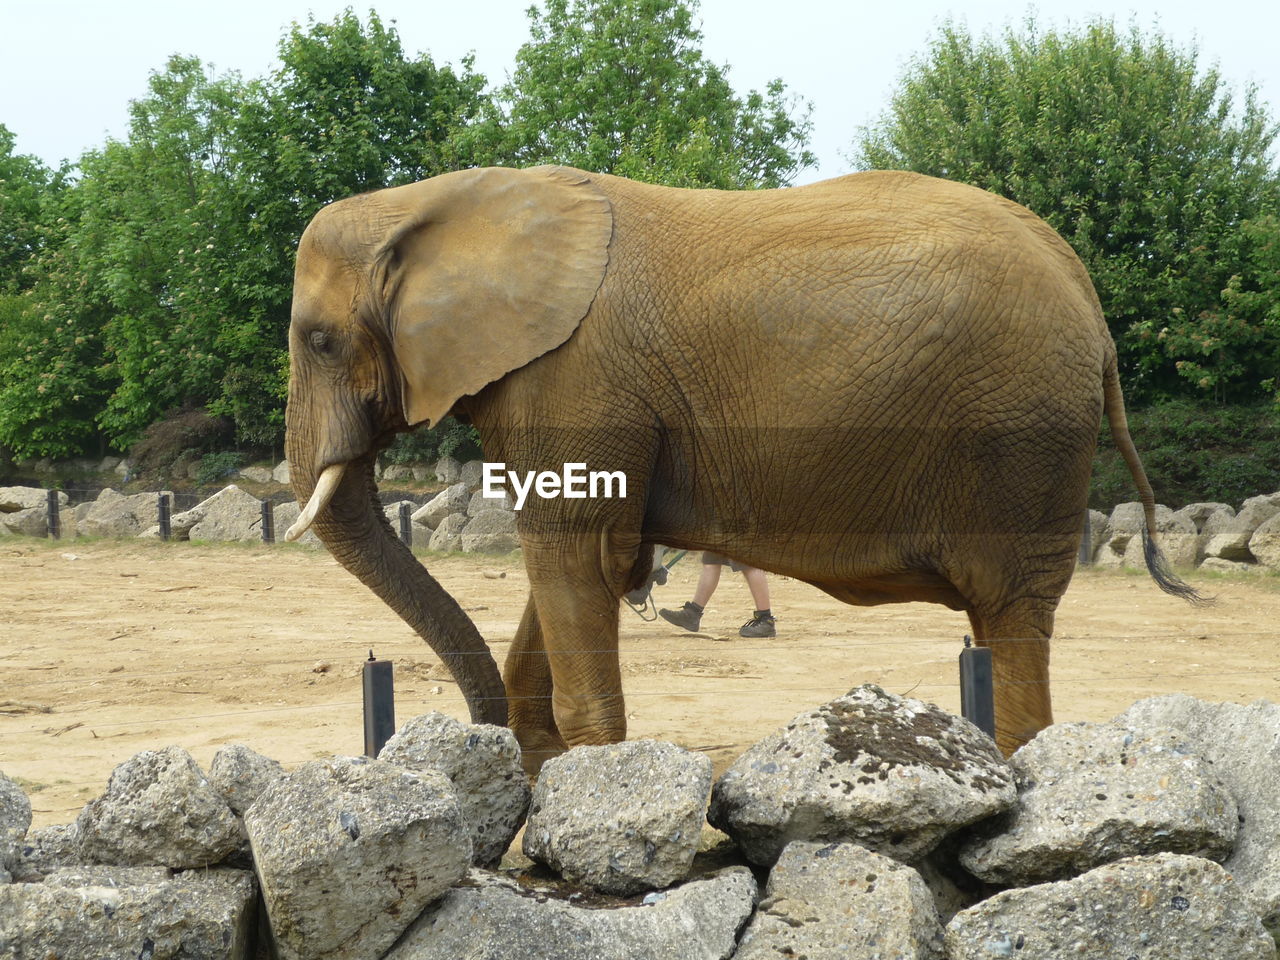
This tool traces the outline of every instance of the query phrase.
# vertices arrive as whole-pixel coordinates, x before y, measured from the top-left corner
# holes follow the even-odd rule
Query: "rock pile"
[[[416,960],[512,956],[580,960],[760,960],[777,957],[955,960],[1081,956],[1151,960],[1273,960],[1280,921],[1280,808],[1273,777],[1280,754],[1280,708],[1265,702],[1244,707],[1173,696],[1140,702],[1110,723],[1056,724],[1005,761],[973,726],[928,704],[866,685],[802,715],[746,752],[714,785],[706,756],[653,740],[575,749],[547,763],[531,799],[511,732],[430,714],[407,723],[377,759],[333,757],[288,772],[241,745],[220,750],[208,776],[178,747],[140,754],[116,769],[106,790],[69,826],[30,830],[31,808],[18,786],[0,774],[0,955],[256,958],[269,948],[286,960]],[[493,869],[528,807],[523,849],[541,867]],[[730,837],[708,851],[701,825],[708,814]],[[731,862],[733,847],[768,874],[761,892],[751,870]]]

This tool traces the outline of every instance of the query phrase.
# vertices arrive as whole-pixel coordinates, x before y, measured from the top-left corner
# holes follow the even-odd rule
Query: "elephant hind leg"
[[[536,776],[545,761],[564,752],[568,748],[556,725],[552,705],[552,679],[549,661],[543,644],[542,631],[534,602],[530,595],[504,666],[503,677],[507,695],[508,723],[520,744],[524,769],[529,775]]]
[[[1053,722],[1049,680],[1050,641],[1056,604],[1037,598],[1018,599],[994,611],[977,608],[969,611],[975,642],[992,650],[997,745],[1007,757]]]

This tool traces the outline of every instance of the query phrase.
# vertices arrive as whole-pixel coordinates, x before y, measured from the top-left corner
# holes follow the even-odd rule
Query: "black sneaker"
[[[742,626],[739,632],[740,636],[746,638],[771,638],[776,636],[776,620],[771,616],[758,614]]]
[[[702,612],[695,607],[691,602],[686,602],[680,610],[661,609],[658,614],[665,620],[690,632],[696,632],[699,628]]]

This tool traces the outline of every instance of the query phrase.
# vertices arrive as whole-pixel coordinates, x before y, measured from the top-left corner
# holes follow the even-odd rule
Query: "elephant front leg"
[[[571,550],[526,544],[528,570],[551,681],[551,712],[555,728],[568,746],[615,743],[626,739],[626,721],[618,658],[619,598],[634,561],[634,551],[610,551],[606,535],[585,535],[577,538]]]
[[[531,595],[505,663],[503,676],[508,705],[508,722],[520,746],[525,772],[535,777],[545,761],[565,751],[567,746],[556,725],[552,708],[552,676],[535,604]]]

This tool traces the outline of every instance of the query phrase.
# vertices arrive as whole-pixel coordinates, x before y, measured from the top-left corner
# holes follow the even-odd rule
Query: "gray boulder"
[[[238,476],[250,482],[262,484],[273,482],[273,472],[271,468],[260,466],[249,466],[238,470]]]
[[[291,468],[288,460],[282,460],[272,471],[271,477],[274,482],[279,484],[288,486],[291,482]]]
[[[49,528],[48,491],[43,488],[31,487],[0,487],[0,535],[8,534],[39,537],[47,537]],[[62,528],[62,538],[68,538],[75,535],[74,514],[68,506],[68,495],[60,491],[56,494],[59,505],[59,518]]]
[[[441,552],[455,552],[461,549],[461,537],[463,532],[470,523],[470,519],[461,513],[453,513],[444,518],[435,529],[428,544],[430,550]]]
[[[208,780],[224,799],[235,815],[241,817],[263,791],[285,776],[284,768],[276,761],[259,754],[243,744],[234,744],[220,748],[211,763]]]
[[[460,536],[460,547],[464,553],[488,553],[495,554],[508,553],[520,546],[516,528],[515,514],[505,510],[498,509],[480,512],[468,522]]]
[[[1173,512],[1175,516],[1188,519],[1194,524],[1197,533],[1201,533],[1210,517],[1224,513],[1234,517],[1235,511],[1231,505],[1217,502],[1195,502]]]
[[[217,865],[244,847],[245,833],[232,811],[186,751],[174,745],[160,751],[144,751],[114,768],[105,793],[85,806],[75,822],[83,858],[88,862],[118,865],[161,865],[177,869]]]
[[[414,480],[414,475],[412,467],[402,464],[397,464],[386,467],[381,478],[388,482],[405,482]]]
[[[189,527],[189,539],[197,541],[216,541],[253,542],[262,540],[261,501],[234,484],[230,484],[211,497],[196,506],[191,512],[200,514],[198,521]]]
[[[252,960],[256,894],[252,872],[222,868],[170,875],[165,869],[101,867],[58,870],[41,882],[0,887],[0,955],[21,960],[64,958],[68,960],[111,960],[133,958],[188,960]]]
[[[1280,572],[1280,512],[1276,515],[1265,521],[1256,529],[1249,540],[1248,549],[1260,565],[1271,571]]]
[[[0,488],[0,515],[9,514],[40,508],[47,508],[48,502],[48,490],[40,487],[10,486]],[[68,502],[68,495],[60,490],[57,494],[60,506],[66,506]]]
[[[610,894],[625,895],[668,886],[688,876],[699,842],[713,775],[709,757],[668,743],[641,739],[605,746],[579,746],[545,763],[533,793],[523,844],[525,855],[556,870],[567,879]]]
[[[384,513],[393,530],[398,536],[400,532],[400,510],[402,505],[408,505],[412,523],[412,514],[419,509],[419,505],[410,500],[400,500],[383,506]]]
[[[1228,532],[1235,518],[1235,512],[1233,508],[1224,505],[1221,509],[1217,510],[1204,520],[1200,526],[1197,541],[1197,564],[1201,563],[1206,559],[1208,546],[1217,535]],[[1218,560],[1221,558],[1212,558]]]
[[[1189,748],[1213,763],[1216,774],[1235,798],[1241,822],[1234,851],[1223,864],[1254,902],[1268,930],[1280,934],[1280,796],[1276,788],[1276,770],[1280,768],[1280,707],[1262,699],[1246,706],[1232,703],[1209,703],[1182,694],[1141,700],[1114,719],[1115,724],[1145,731],[1171,729],[1183,735]]]
[[[40,882],[47,876],[60,868],[81,865],[83,859],[76,827],[73,823],[33,828],[28,831],[20,847],[17,865],[13,872],[14,880],[22,882]]]
[[[514,508],[514,503],[509,493],[504,491],[501,497],[485,497],[484,492],[482,488],[471,495],[466,510],[467,516],[476,517],[482,513],[492,511],[499,511],[512,512]]]
[[[945,929],[945,944],[949,960],[988,960],[994,958],[1025,960],[1060,960],[1069,956],[1116,960],[1274,960],[1275,944],[1260,924],[1252,903],[1227,871],[1213,861],[1181,855],[1161,854],[1151,857],[1130,858],[1098,868],[1075,879],[1003,892],[955,916]]]
[[[292,501],[278,504],[273,507],[273,520],[277,542],[283,542],[286,532],[299,518],[301,511],[296,502]],[[324,546],[313,527],[307,530],[297,542],[310,546]]]
[[[465,485],[469,494],[480,488],[483,482],[483,461],[477,460],[472,460],[462,464],[459,471],[459,482]]]
[[[28,797],[17,783],[0,772],[0,883],[7,883],[17,866],[23,842],[32,821],[32,811]]]
[[[1090,563],[1097,554],[1100,548],[1106,541],[1107,515],[1098,510],[1091,509],[1087,510],[1089,520],[1088,529],[1088,542]]]
[[[1018,802],[1006,815],[975,828],[979,834],[961,847],[960,862],[982,880],[1007,886],[1069,878],[1101,864],[1131,856],[1168,852],[1222,860],[1232,851],[1238,827],[1236,803],[1218,778],[1212,765],[1190,751],[1182,735],[1168,730],[1133,731],[1107,723],[1067,723],[1050,726],[1016,752],[1010,761],[1018,777]]]
[[[664,892],[650,894],[639,904],[594,909],[555,898],[550,890],[524,887],[502,875],[473,870],[465,884],[454,888],[438,903],[427,909],[383,960],[509,960],[522,957],[540,960],[729,960],[734,954],[738,932],[751,914],[758,888],[748,869],[736,867]]]
[[[1104,541],[1095,556],[1095,564],[1101,567],[1127,567],[1145,569],[1143,554],[1143,532],[1145,528],[1145,513],[1141,502],[1132,501],[1117,505],[1107,522]],[[1171,563],[1182,566],[1194,566],[1198,536],[1194,522],[1187,517],[1179,515],[1166,506],[1157,503],[1155,510],[1157,539],[1162,550]]]
[[[1200,569],[1207,572],[1238,574],[1262,574],[1267,572],[1267,568],[1255,563],[1226,560],[1216,557],[1207,557],[1200,565]]]
[[[1013,772],[990,738],[969,722],[922,701],[890,695],[874,685],[866,685],[803,715],[746,751],[714,785],[708,820],[735,839],[750,862],[771,864],[787,844],[796,840],[851,841],[906,863],[920,859],[957,829],[1007,810],[1016,799]]]
[[[262,793],[245,815],[256,869],[281,960],[351,960],[381,957],[425,907],[466,874],[471,854],[470,836],[449,779],[434,771],[410,771],[385,762],[366,758],[336,757],[306,764]]]
[[[378,759],[412,770],[436,770],[449,777],[473,841],[472,863],[488,867],[497,865],[525,819],[531,791],[522,767],[520,749],[511,729],[485,724],[463,723],[443,714],[433,712],[410,720],[385,744]]]
[[[447,516],[454,514],[465,514],[469,501],[469,494],[464,483],[456,483],[438,494],[413,513],[412,520],[435,531]]]
[[[457,460],[448,456],[440,458],[434,466],[434,475],[437,482],[449,485],[456,484],[460,480],[461,465]]]
[[[78,532],[83,537],[121,538],[134,537],[152,525],[158,523],[158,493],[146,493],[124,496],[109,488],[103,490],[82,519],[78,519]]]
[[[1212,537],[1205,548],[1206,555],[1236,562],[1252,562],[1256,559],[1249,549],[1250,540],[1261,525],[1280,513],[1280,493],[1250,498],[1245,501],[1240,511],[1225,527],[1224,531]]]
[[[787,846],[770,873],[765,894],[740,941],[734,960],[776,960],[780,957],[805,957],[809,960],[849,960],[853,958],[890,957],[900,960],[942,960],[943,930],[930,891],[919,874],[910,867],[851,843],[820,845],[798,841]]]

